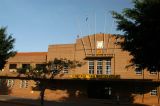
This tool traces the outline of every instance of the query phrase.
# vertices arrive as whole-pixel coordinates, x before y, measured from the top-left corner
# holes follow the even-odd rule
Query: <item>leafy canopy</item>
[[[15,55],[16,53],[17,52],[12,49],[14,49],[14,45],[13,44],[15,43],[15,39],[13,38],[12,37],[12,36],[7,34],[6,31],[6,27],[2,27],[1,29],[0,27],[0,70],[4,68],[4,64],[5,65],[8,58]]]
[[[146,68],[149,70],[156,71],[160,71],[160,32],[159,34],[160,28],[160,0],[134,0],[133,3],[134,3],[134,7],[132,8],[125,8],[121,14],[114,11],[112,11],[112,15],[114,19],[115,17],[117,24],[117,29],[123,31],[124,33],[124,42],[121,42],[122,49],[126,51],[129,51],[133,58],[131,60],[134,66],[138,64],[140,68],[144,69]]]
[[[31,66],[18,68],[17,71],[20,74],[18,75],[22,74],[27,75],[29,77],[34,78],[32,79],[36,78],[47,79],[53,79],[56,75],[60,74],[66,67],[69,70],[77,67],[81,67],[82,63],[77,61],[67,60],[69,59],[65,59],[59,58],[61,59],[56,58],[52,61],[50,61],[46,63],[37,65],[34,67]]]
[[[18,76],[22,75],[22,74],[29,78],[31,78],[36,81],[36,86],[31,89],[36,90],[40,90],[41,106],[45,105],[44,104],[44,97],[45,91],[47,88],[47,87],[51,88],[50,85],[50,79],[54,79],[56,75],[60,74],[62,75],[59,76],[63,76],[63,72],[62,74],[61,73],[66,67],[69,70],[73,68],[80,67],[81,67],[82,63],[77,61],[67,60],[69,59],[64,59],[60,58],[60,59],[55,58],[53,61],[50,61],[43,64],[39,64],[34,67],[33,67],[29,65],[25,67],[18,68],[17,71],[19,74]]]

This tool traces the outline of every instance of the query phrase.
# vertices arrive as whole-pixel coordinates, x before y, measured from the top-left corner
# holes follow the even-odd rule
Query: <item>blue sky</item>
[[[121,12],[125,8],[131,8],[133,5],[130,0],[0,0],[0,26],[7,26],[7,30],[8,34],[12,34],[12,36],[16,39],[15,48],[18,52],[24,52],[43,51],[47,51],[48,45],[53,44],[58,44],[75,43],[78,34],[81,37],[91,34],[103,32],[101,33],[123,33],[116,30],[116,24],[109,11],[115,10],[113,11]]]

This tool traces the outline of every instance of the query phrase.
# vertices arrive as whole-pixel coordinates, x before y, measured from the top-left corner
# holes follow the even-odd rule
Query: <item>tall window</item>
[[[97,74],[102,74],[103,66],[103,61],[101,60],[97,60]]]
[[[94,60],[89,60],[89,74],[94,74]]]
[[[20,88],[27,88],[28,86],[28,81],[26,80],[21,80],[20,83]]]
[[[106,62],[106,74],[110,75],[111,73],[111,59],[107,59]]]
[[[10,79],[8,79],[7,82],[7,87],[13,87],[14,83],[14,80]]]

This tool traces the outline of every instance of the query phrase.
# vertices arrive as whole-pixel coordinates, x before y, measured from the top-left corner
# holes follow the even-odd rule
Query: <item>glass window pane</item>
[[[97,74],[102,74],[103,66],[103,61],[101,60],[97,60]]]
[[[106,74],[111,74],[111,59],[107,59],[106,62]]]
[[[89,65],[88,65],[89,67],[89,74],[94,74],[94,60],[89,60],[88,64],[89,63]]]
[[[9,64],[9,69],[16,69],[17,68],[17,64]]]

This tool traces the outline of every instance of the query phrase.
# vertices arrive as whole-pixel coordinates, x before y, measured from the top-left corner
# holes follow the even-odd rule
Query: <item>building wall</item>
[[[7,61],[7,63],[4,68],[4,71],[0,72],[1,76],[3,74],[11,74],[12,71],[15,71],[15,73],[17,68],[22,68],[22,64],[30,64],[31,67],[35,67],[36,64],[45,64],[47,59],[47,52],[19,52],[21,53],[17,53],[14,57],[9,58]],[[8,68],[10,67],[10,64],[16,64],[16,69],[12,69]]]
[[[12,64],[17,64],[17,68],[21,67],[23,63],[24,64],[29,64],[34,67],[37,64],[43,64],[53,60],[56,58],[65,58],[71,60],[75,60],[83,63],[82,67],[77,67],[73,69],[69,70],[69,72],[60,77],[60,74],[57,78],[61,79],[67,78],[72,79],[71,75],[89,75],[89,62],[90,60],[94,61],[94,71],[93,75],[98,75],[97,71],[98,61],[102,61],[102,74],[99,75],[112,75],[116,75],[120,76],[120,80],[140,80],[140,79],[145,80],[152,80],[158,82],[159,80],[159,73],[154,74],[150,74],[150,72],[146,70],[144,70],[140,73],[136,74],[135,69],[137,68],[135,67],[126,67],[130,64],[129,62],[132,57],[130,56],[128,52],[122,50],[120,46],[116,44],[124,39],[120,37],[115,35],[108,34],[104,34],[100,33],[100,34],[86,36],[81,38],[76,39],[76,43],[70,44],[49,45],[48,50],[48,52],[37,52],[19,53],[15,56],[9,59],[7,64],[5,66],[4,71],[0,72],[1,77],[2,76],[17,76],[16,72],[10,72],[9,65]],[[153,88],[152,89],[147,86],[146,85],[147,90],[148,91],[142,94],[134,94],[133,92],[134,98],[134,102],[158,103],[159,99],[159,85],[156,85],[154,89],[156,89],[158,93],[157,92],[156,96],[152,96],[151,97],[150,92]],[[27,95],[28,97],[32,97],[32,95],[38,95],[34,97],[38,97],[39,92],[33,92],[31,88],[36,83],[33,81],[29,81],[28,87],[23,89],[18,88],[19,84],[18,82],[21,80],[16,80],[11,94],[14,95]],[[126,98],[127,96],[131,96],[130,90],[131,91],[137,87],[136,83],[134,87],[130,87],[132,89],[127,89],[125,88],[129,88],[129,86],[124,86],[123,82],[119,82],[123,84],[121,85],[114,87],[115,82],[112,83],[114,84],[110,84],[112,88],[112,93],[114,101],[116,98],[117,92],[121,93],[119,95]],[[66,98],[68,97],[69,93],[61,87],[60,85],[59,90],[60,91],[54,90],[47,91],[47,95],[52,95],[48,92],[50,92],[54,93],[57,92]],[[90,88],[89,86],[85,84],[78,92],[82,91],[81,92],[81,94],[85,94],[81,97],[86,97],[87,95],[88,90],[85,88]],[[107,60],[110,59],[111,63],[110,68],[111,66],[111,73],[107,74],[106,71],[106,60]],[[104,80],[108,80],[112,82],[112,79],[110,80],[111,77],[106,77]],[[81,86],[74,85],[71,86],[74,88],[78,88]],[[71,93],[72,89],[70,87],[64,86],[68,88]],[[73,90],[75,91],[70,94],[75,94],[76,90]],[[89,80],[85,77],[83,77],[83,81],[85,79]],[[53,98],[56,95],[52,94]],[[121,89],[118,92],[117,89]],[[79,84],[82,86],[84,84]],[[102,80],[104,79],[98,78]],[[128,85],[127,82],[126,85]],[[131,83],[133,82],[128,82]],[[104,87],[106,86],[101,86]]]
[[[68,75],[71,74],[89,74],[89,66],[88,61],[90,60],[94,60],[94,74],[97,74],[97,60],[102,60],[103,62],[103,70],[102,74],[106,74],[105,64],[105,60],[108,58],[112,59],[111,60],[111,74],[114,75],[120,75],[121,79],[151,79],[158,80],[159,78],[159,73],[154,74],[150,74],[150,72],[146,70],[145,70],[140,74],[136,74],[135,69],[135,67],[126,67],[130,64],[129,62],[131,58],[131,57],[128,52],[122,50],[119,45],[116,44],[116,42],[124,40],[116,37],[118,36],[108,34],[104,34],[100,33],[102,34],[91,35],[80,38],[78,38],[74,44],[65,44],[53,45],[49,45],[48,50],[48,52],[34,52],[22,53],[18,53],[13,57],[9,59],[7,64],[5,66],[5,71],[3,71],[3,73],[8,74],[9,68],[9,64],[17,64],[17,68],[23,67],[22,66],[22,64],[30,64],[33,68],[37,64],[42,64],[47,62],[52,61],[56,58],[65,58],[71,60],[75,60],[83,63],[82,67],[78,67],[69,71]],[[97,48],[98,42],[103,42],[99,44],[99,45],[104,47]]]
[[[58,45],[49,45],[48,50],[47,57],[47,61],[53,61],[55,57],[56,58],[66,58],[70,60],[73,60],[74,59],[75,45],[76,44],[62,44]]]
[[[157,74],[150,74],[150,72],[146,70],[140,74],[136,74],[135,69],[135,67],[126,67],[130,64],[129,62],[131,58],[131,57],[128,52],[122,50],[119,45],[116,44],[116,42],[121,41],[123,41],[123,39],[117,39],[117,36],[112,35],[108,34],[97,34],[95,35],[91,35],[87,36],[77,39],[75,44],[66,44],[54,45],[50,45],[48,49],[47,61],[50,61],[54,59],[55,58],[66,58],[72,60],[76,60],[85,63],[82,67],[79,67],[69,72],[71,73],[68,74],[89,74],[88,67],[88,60],[94,60],[95,62],[95,66],[94,74],[97,74],[96,63],[98,59],[100,59],[104,61],[107,57],[111,57],[111,74],[114,75],[121,75],[119,76],[123,79],[153,79],[157,80],[159,79],[159,75],[158,71]],[[97,42],[100,42],[98,41],[103,42],[103,48],[98,49],[97,46]],[[105,74],[105,70],[103,67],[103,74]],[[103,65],[105,68],[105,63],[103,62],[104,65]]]

